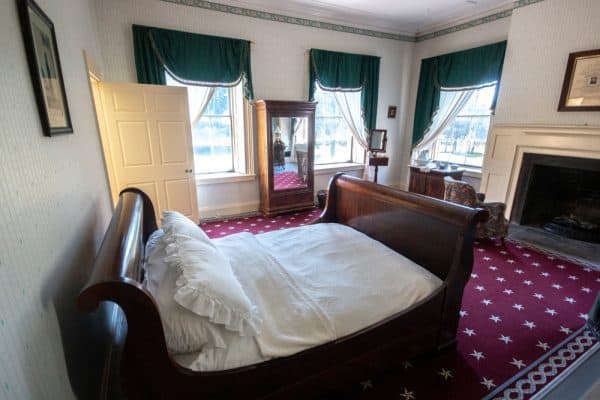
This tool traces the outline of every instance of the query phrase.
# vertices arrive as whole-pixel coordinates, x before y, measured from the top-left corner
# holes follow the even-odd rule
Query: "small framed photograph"
[[[33,0],[17,0],[22,33],[29,66],[30,74],[43,129],[45,135],[49,136],[73,132],[66,95],[59,57],[54,27],[51,20]]]
[[[569,56],[559,104],[558,111],[600,111],[600,49],[573,53],[572,52]]]
[[[394,119],[395,117],[396,119],[397,106],[388,106],[388,118]]]

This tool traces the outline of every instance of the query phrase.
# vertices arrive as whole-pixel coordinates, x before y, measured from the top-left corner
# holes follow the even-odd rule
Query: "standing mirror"
[[[305,188],[309,185],[307,184],[308,168],[308,136],[307,127],[308,125],[306,117],[272,117],[272,130],[273,133],[272,160],[273,187],[275,191],[291,189]]]
[[[387,135],[387,130],[381,129],[372,129],[369,134],[368,141],[368,150],[373,154],[386,151]]]
[[[314,207],[314,178],[313,174],[314,152],[314,123],[316,103],[296,101],[257,100],[255,104],[257,115],[259,176],[260,186],[260,210],[266,215],[271,215]]]

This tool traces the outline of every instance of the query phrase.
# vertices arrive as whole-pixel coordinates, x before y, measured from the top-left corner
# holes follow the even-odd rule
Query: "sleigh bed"
[[[129,399],[137,399],[194,397],[203,399],[256,398],[304,398],[310,395],[322,395],[343,385],[368,378],[378,371],[395,366],[415,356],[440,350],[454,345],[463,290],[472,270],[472,242],[475,223],[485,216],[484,211],[460,206],[427,197],[392,189],[338,173],[330,182],[326,207],[316,223],[337,223],[353,228],[413,261],[441,280],[440,285],[424,298],[407,308],[353,333],[291,355],[241,367],[219,371],[199,372],[183,367],[168,350],[157,304],[143,284],[144,250],[149,237],[157,228],[152,204],[141,191],[130,189],[123,190],[97,257],[90,280],[78,297],[78,307],[87,313],[96,310],[102,301],[111,301],[121,306],[127,321],[127,332],[120,365],[121,386]],[[375,257],[364,266],[365,274],[379,266]]]

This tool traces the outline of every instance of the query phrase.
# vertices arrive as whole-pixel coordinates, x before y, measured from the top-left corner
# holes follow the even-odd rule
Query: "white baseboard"
[[[258,212],[259,208],[259,201],[251,201],[251,202],[228,204],[223,205],[218,207],[201,207],[199,210],[201,220],[211,219],[225,217],[233,216]]]

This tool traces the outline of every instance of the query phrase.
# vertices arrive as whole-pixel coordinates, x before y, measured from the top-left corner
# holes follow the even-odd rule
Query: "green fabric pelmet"
[[[205,84],[231,86],[243,80],[244,95],[248,100],[253,100],[253,89],[251,76],[250,55],[250,42],[243,40],[204,35],[158,28],[136,25],[132,25],[136,70],[139,83],[165,85],[165,70],[169,71],[176,79],[186,83]]]
[[[412,142],[413,147],[421,141],[431,124],[433,117],[439,106],[441,88],[448,89],[456,89],[479,86],[494,82],[500,82],[506,48],[506,41],[422,60],[415,111]],[[491,109],[495,109],[498,90],[497,85]]]
[[[325,90],[356,91],[361,90],[361,107],[366,129],[376,129],[380,57],[337,52],[315,49],[311,49],[309,60],[309,101],[314,101],[315,92],[318,84]]]

